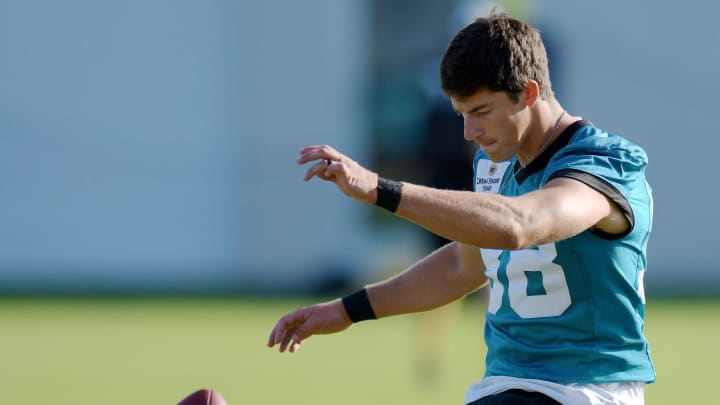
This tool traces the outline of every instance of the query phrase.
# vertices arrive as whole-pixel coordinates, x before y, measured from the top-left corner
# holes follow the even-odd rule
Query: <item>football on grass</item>
[[[222,395],[217,391],[210,389],[202,389],[192,393],[180,401],[177,405],[228,405]]]

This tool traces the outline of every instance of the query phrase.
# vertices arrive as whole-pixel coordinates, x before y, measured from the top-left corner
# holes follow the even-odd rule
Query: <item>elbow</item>
[[[533,213],[526,210],[520,209],[520,207],[508,206],[501,215],[497,216],[497,222],[495,222],[495,232],[490,233],[495,235],[493,248],[507,250],[517,250],[526,248],[532,246],[532,239],[530,230],[532,227],[534,217]]]
[[[561,239],[561,235],[546,221],[539,221],[537,217],[529,216],[528,217],[511,222],[503,236],[503,249],[514,250],[520,250],[532,248],[552,241]]]
[[[495,237],[490,248],[506,250],[517,250],[524,249],[535,246],[534,239],[529,231],[529,226],[525,223],[519,220],[515,220],[507,223],[495,233]]]
[[[531,209],[515,209],[510,211],[506,217],[507,220],[501,230],[503,249],[514,250],[519,250],[531,248],[540,245],[546,236],[545,233],[550,227],[543,215]]]
[[[502,249],[517,250],[527,248],[531,246],[529,235],[527,233],[527,227],[518,221],[513,221],[508,227],[502,235],[502,241],[503,245]]]
[[[469,241],[459,240],[462,242],[483,248],[507,250],[519,250],[536,246],[538,241],[542,239],[541,230],[542,226],[537,215],[527,210],[512,209],[501,210],[497,216],[479,226],[472,225],[473,231]],[[476,231],[481,228],[483,231]]]

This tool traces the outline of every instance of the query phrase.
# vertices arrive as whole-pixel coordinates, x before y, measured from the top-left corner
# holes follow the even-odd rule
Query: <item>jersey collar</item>
[[[516,160],[513,169],[514,176],[518,184],[520,184],[531,175],[540,171],[546,167],[550,160],[556,153],[567,145],[576,131],[585,126],[590,126],[593,124],[586,120],[578,120],[573,123],[564,130],[550,145],[547,149],[525,167],[520,166],[520,161]]]

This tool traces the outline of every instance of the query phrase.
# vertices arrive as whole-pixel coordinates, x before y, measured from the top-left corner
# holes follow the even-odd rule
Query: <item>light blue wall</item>
[[[5,288],[139,288],[245,286],[274,283],[291,286],[343,261],[364,263],[363,247],[370,243],[357,208],[325,184],[301,184],[303,170],[293,163],[299,148],[310,142],[332,143],[362,158],[366,154],[362,140],[364,113],[357,95],[365,80],[365,41],[366,11],[362,2],[344,1],[122,1],[1,1],[0,6],[0,269],[0,284]]]
[[[413,237],[398,237],[368,224],[370,209],[348,200],[326,183],[301,181],[303,170],[294,164],[297,149],[308,143],[330,143],[368,163],[368,116],[365,101],[370,65],[368,2],[352,0],[274,1],[91,1],[5,0],[0,5],[0,291],[65,288],[109,290],[128,288],[154,290],[170,288],[241,289],[276,285],[281,289],[300,287],[330,270],[351,266],[372,274],[423,252]],[[644,145],[650,154],[649,176],[656,194],[656,226],[650,245],[649,285],[657,288],[718,289],[720,261],[715,253],[715,234],[720,225],[715,209],[718,193],[714,184],[717,103],[715,95],[720,93],[718,33],[714,19],[720,10],[717,2],[652,2],[537,0],[536,21],[556,41],[563,61],[562,98],[570,111]]]

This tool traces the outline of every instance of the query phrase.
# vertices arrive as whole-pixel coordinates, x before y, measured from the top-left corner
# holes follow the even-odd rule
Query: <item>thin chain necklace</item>
[[[561,120],[567,112],[563,108],[563,110],[556,120],[556,121],[550,133],[546,139],[536,152],[530,157],[525,165],[521,164],[518,158],[518,163],[517,168],[514,169],[512,176],[508,181],[504,183],[498,192],[498,195],[502,193],[510,182],[510,180],[515,179],[518,173],[534,161],[550,144],[554,138],[559,127]]]

